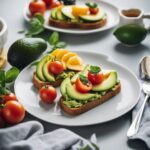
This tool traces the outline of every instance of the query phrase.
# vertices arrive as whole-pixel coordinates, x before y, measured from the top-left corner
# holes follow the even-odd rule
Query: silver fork
[[[145,105],[150,96],[150,83],[145,83],[147,82],[143,83],[142,90],[143,88],[143,90],[146,95],[142,105],[132,123],[129,129],[128,128],[127,136],[130,137],[136,134],[138,131],[140,124],[142,116],[144,111]]]

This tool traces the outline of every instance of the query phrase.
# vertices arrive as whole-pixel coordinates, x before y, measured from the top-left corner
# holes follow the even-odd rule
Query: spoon
[[[143,83],[142,87],[143,91],[145,94],[146,95],[142,105],[139,110],[134,119],[129,129],[128,128],[127,136],[130,137],[131,137],[137,133],[139,128],[142,116],[144,111],[145,105],[150,96],[150,81],[148,82],[148,80],[149,79],[150,79],[150,68],[148,64],[150,64],[147,62],[150,62],[150,56],[147,56],[143,58],[140,64],[140,75],[142,79],[144,79],[146,82]]]
[[[142,88],[144,92],[146,95],[143,103],[141,107],[136,115],[136,118],[135,116],[134,120],[131,125],[129,129],[128,128],[127,136],[130,137],[136,134],[138,131],[140,124],[141,120],[144,110],[145,105],[150,96],[150,83],[145,83],[147,82],[143,83],[143,84]]]

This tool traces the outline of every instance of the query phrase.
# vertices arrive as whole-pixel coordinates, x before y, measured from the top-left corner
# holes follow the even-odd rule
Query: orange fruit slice
[[[72,13],[75,17],[79,17],[81,15],[87,15],[89,10],[89,8],[85,6],[74,6],[76,5],[72,6]]]
[[[56,56],[57,54],[61,49],[56,49],[49,55]]]
[[[61,59],[62,62],[65,69],[66,69],[67,66],[66,65],[67,62],[71,57],[76,56],[77,56],[77,54],[72,52],[69,52],[64,55],[63,56]]]
[[[71,56],[67,62],[67,68],[72,70],[81,71],[83,69],[83,65],[82,60],[79,56],[73,56],[72,58]]]
[[[59,51],[58,52],[56,55],[56,57],[58,60],[62,60],[61,59],[65,54],[69,52],[68,50],[62,49]]]

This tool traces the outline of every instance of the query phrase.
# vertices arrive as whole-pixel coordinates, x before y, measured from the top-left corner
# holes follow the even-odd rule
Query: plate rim
[[[106,123],[114,120],[121,117],[130,111],[135,107],[139,100],[141,93],[141,85],[139,79],[137,77],[132,71],[122,64],[119,63],[119,64],[111,57],[106,55],[102,53],[99,53],[87,51],[86,52],[84,51],[76,50],[78,51],[74,51],[72,52],[93,54],[99,55],[111,63],[112,63],[126,70],[127,71],[135,78],[138,85],[138,95],[136,100],[134,104],[133,104],[120,114],[114,117],[109,118],[111,119],[107,119],[104,121],[96,122],[92,123],[80,124],[75,125],[71,124],[71,125],[63,123],[54,122],[54,121],[51,122],[47,120],[42,118],[43,117],[37,117],[39,116],[32,114],[29,110],[28,111],[24,105],[26,111],[31,115],[36,118],[46,122],[49,123],[57,125],[72,127],[76,127],[89,126],[100,124]],[[30,66],[30,64],[24,68],[20,73],[16,79],[14,85],[14,90],[16,94],[16,85],[17,80],[22,73]],[[22,102],[19,99],[17,100],[20,102]]]
[[[96,0],[100,2],[98,3],[103,3],[114,9],[115,9],[118,14],[118,18],[117,19],[115,24],[114,22],[114,24],[103,29],[103,28],[94,29],[82,31],[81,29],[81,31],[77,31],[73,29],[69,29],[69,30],[67,29],[59,28],[51,26],[49,26],[46,24],[45,23],[44,28],[51,31],[55,31],[63,33],[71,34],[75,34],[78,35],[78,34],[82,35],[96,33],[106,31],[113,28],[119,24],[120,17],[119,16],[119,8],[111,3],[103,0]],[[29,18],[27,15],[28,7],[28,5],[24,7],[23,14],[24,19],[25,19],[28,23],[30,19]]]

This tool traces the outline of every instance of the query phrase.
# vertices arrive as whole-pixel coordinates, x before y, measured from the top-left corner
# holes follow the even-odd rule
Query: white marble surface
[[[68,48],[72,50],[95,51],[93,52],[103,53],[112,57],[118,62],[125,65],[129,68],[138,76],[138,64],[141,58],[146,55],[150,55],[150,36],[149,34],[142,44],[137,47],[132,48],[128,48],[121,45],[115,38],[112,33],[114,29],[104,32],[88,36],[87,35],[81,36],[73,35],[61,34],[61,39],[68,43]],[[147,150],[146,146],[142,142],[138,141],[132,142],[128,142],[126,135],[128,129],[131,122],[131,111],[129,113],[120,118],[113,121],[102,124],[92,126],[84,127],[74,127],[69,129],[77,133],[86,138],[89,138],[92,133],[97,133],[98,140],[101,150],[109,150],[113,149],[118,150]],[[26,28],[27,24],[23,18],[23,8],[27,4],[29,0],[12,0],[14,1],[6,0],[0,0],[0,16],[4,18],[8,25],[8,32],[9,30],[8,40],[5,47],[7,48],[17,39],[23,37],[23,35],[16,33],[19,31]],[[146,12],[149,12],[150,1],[136,0],[106,0],[120,8],[127,8],[136,7],[142,9]],[[41,121],[44,124],[46,132],[59,128],[60,126],[55,125],[46,123]],[[39,120],[29,115],[27,115],[26,120]],[[48,30],[47,35],[51,33]]]

